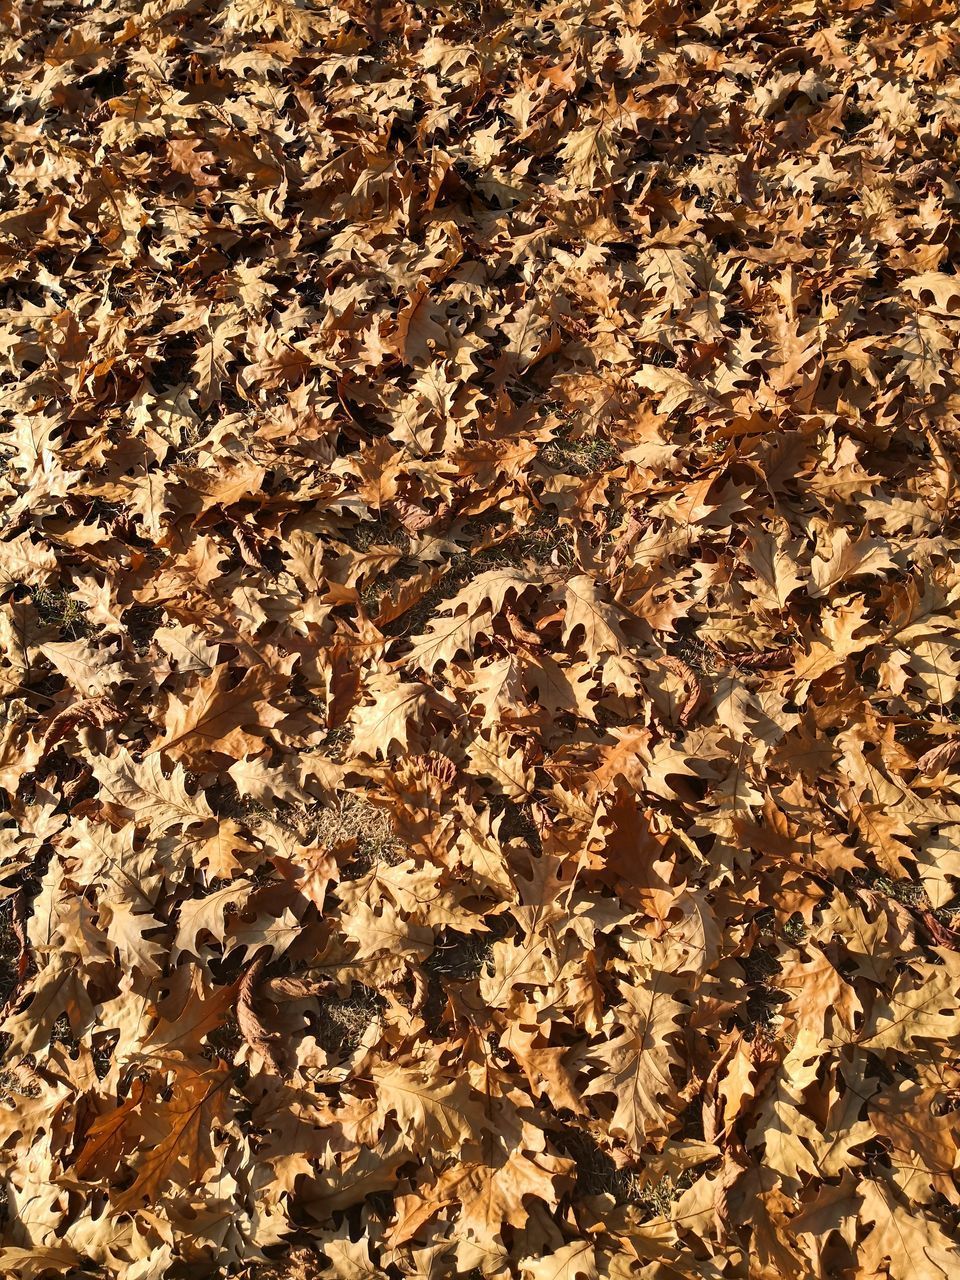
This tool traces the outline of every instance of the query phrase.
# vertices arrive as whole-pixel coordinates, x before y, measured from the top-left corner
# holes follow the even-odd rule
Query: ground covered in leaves
[[[549,1280],[938,1279],[958,1275],[960,1092],[960,545],[957,516],[960,44],[953,3],[852,0],[385,4],[307,0],[0,0],[0,789],[2,1275],[188,1280],[214,1276]]]

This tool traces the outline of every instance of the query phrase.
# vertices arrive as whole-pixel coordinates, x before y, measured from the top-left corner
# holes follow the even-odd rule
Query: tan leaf
[[[113,1202],[119,1210],[134,1210],[146,1203],[152,1206],[165,1194],[178,1194],[182,1186],[198,1187],[215,1160],[212,1138],[214,1127],[226,1110],[226,1091],[230,1078],[229,1073],[212,1068],[200,1071],[184,1070],[178,1072],[170,1099],[160,1106],[158,1120],[162,1135],[156,1143],[145,1150],[141,1147],[132,1161],[136,1175],[134,1182],[126,1189],[112,1194]]]
[[[202,764],[211,753],[227,755],[238,761],[246,754],[255,753],[258,745],[248,728],[268,728],[282,719],[282,714],[270,706],[270,700],[282,691],[285,683],[282,677],[262,667],[250,668],[239,683],[234,683],[232,667],[223,663],[201,680],[188,700],[176,699],[168,713],[164,735],[148,749],[147,757],[162,752],[172,759],[196,765]]]

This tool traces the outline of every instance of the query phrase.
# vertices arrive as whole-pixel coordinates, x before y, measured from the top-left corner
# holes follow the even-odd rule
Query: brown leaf
[[[199,682],[189,700],[177,700],[168,715],[164,735],[148,749],[147,756],[162,752],[174,760],[200,764],[210,753],[227,755],[236,760],[258,749],[258,741],[247,731],[248,727],[270,727],[283,717],[269,703],[284,687],[284,678],[261,667],[250,668],[239,683],[235,683],[230,664],[221,664]]]
[[[277,1032],[270,1031],[263,1023],[255,1007],[257,985],[267,958],[262,953],[248,967],[239,983],[237,995],[237,1023],[248,1046],[263,1059],[269,1069],[276,1074],[284,1074],[278,1049],[281,1038]]]

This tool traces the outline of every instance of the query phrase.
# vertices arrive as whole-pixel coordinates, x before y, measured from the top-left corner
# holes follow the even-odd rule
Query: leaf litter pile
[[[0,788],[2,1274],[19,1277],[510,1277],[526,1280],[951,1277],[960,1271],[960,543],[958,539],[960,35],[952,3],[845,0],[391,4],[278,0],[0,0],[0,494]]]

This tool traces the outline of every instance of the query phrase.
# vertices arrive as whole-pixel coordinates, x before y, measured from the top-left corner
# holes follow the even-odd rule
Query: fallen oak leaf
[[[433,303],[429,284],[421,281],[410,293],[407,304],[398,314],[396,328],[392,341],[392,348],[402,361],[409,365],[430,361],[432,354],[431,348],[441,350],[445,347],[446,330],[434,320],[432,313]]]
[[[39,646],[39,650],[58,672],[79,694],[82,699],[93,700],[104,697],[108,690],[123,679],[125,674],[121,663],[112,659],[109,654],[88,641],[82,639],[66,643],[47,643]]]
[[[834,588],[851,578],[866,575],[881,575],[895,566],[888,543],[883,539],[865,536],[854,543],[845,529],[841,527],[833,530],[828,541],[811,561],[811,580],[808,584],[808,594],[814,598],[823,598],[831,594]]]
[[[262,980],[260,990],[274,1000],[291,1000],[309,998],[315,996],[332,994],[336,989],[336,983],[330,978],[309,979],[292,975],[283,975]]]
[[[126,748],[121,748],[114,757],[94,756],[91,761],[92,771],[100,785],[100,797],[120,820],[132,820],[141,825],[156,826],[165,830],[175,825],[189,827],[213,818],[213,813],[202,792],[192,797],[186,790],[184,769],[178,765],[167,778],[163,773],[159,755],[155,754],[152,759],[136,760]]]
[[[15,1280],[38,1280],[46,1276],[68,1276],[82,1261],[81,1254],[77,1250],[64,1246],[33,1246],[26,1248],[14,1246],[0,1247],[0,1275],[8,1276]]]
[[[678,723],[681,728],[687,727],[691,721],[702,701],[703,695],[702,687],[699,678],[690,666],[677,657],[668,654],[663,656],[659,659],[660,663],[683,680],[688,690],[687,697],[679,709],[678,716]]]
[[[46,1049],[60,1016],[65,1015],[74,1033],[78,1035],[84,1034],[94,1025],[96,1018],[95,1008],[85,985],[83,970],[77,957],[65,951],[54,951],[48,956],[46,965],[31,978],[25,989],[21,990],[19,1003],[24,1007],[4,1021],[3,1030],[11,1039],[11,1048],[18,1056]]]
[[[175,957],[185,953],[199,957],[201,953],[198,939],[201,932],[207,932],[219,943],[223,943],[226,931],[225,911],[239,912],[243,907],[256,887],[252,881],[243,878],[231,880],[228,884],[201,897],[189,899],[181,904],[179,909],[178,928],[172,951]]]
[[[429,725],[431,711],[457,712],[456,707],[429,685],[419,681],[403,681],[394,671],[385,671],[369,676],[365,690],[366,701],[354,707],[351,716],[353,750],[359,755],[390,757],[396,748],[407,754],[421,742]]]
[[[42,741],[43,749],[41,759],[50,753],[61,741],[69,736],[77,726],[83,724],[100,729],[120,718],[120,712],[109,698],[101,696],[81,699],[60,712],[51,720],[44,733]]]
[[[452,1194],[460,1205],[458,1225],[481,1240],[497,1239],[505,1223],[520,1229],[527,1223],[531,1210],[528,1200],[537,1199],[551,1209],[555,1208],[563,1191],[572,1180],[575,1161],[546,1153],[543,1136],[529,1133],[530,1126],[525,1126],[519,1142],[508,1151],[494,1149],[487,1164],[476,1161],[460,1162],[444,1172],[439,1181],[436,1193],[441,1199]]]
[[[144,1151],[141,1146],[133,1160],[136,1176],[129,1188],[111,1194],[112,1203],[121,1211],[135,1210],[146,1204],[153,1206],[167,1193],[176,1192],[183,1186],[196,1187],[202,1185],[204,1175],[215,1165],[212,1137],[215,1125],[225,1115],[227,1087],[232,1078],[232,1072],[215,1068],[198,1071],[178,1065],[168,1101],[155,1104],[155,1121],[163,1133],[159,1141]]]
[[[489,571],[479,575],[453,597],[442,605],[445,616],[433,617],[424,633],[413,638],[411,649],[401,661],[406,665],[412,664],[429,673],[442,664],[449,664],[460,654],[471,655],[480,635],[490,635],[494,620],[507,606],[509,601],[516,601],[524,591],[537,584],[537,580],[524,569],[507,567]]]
[[[869,1227],[869,1233],[863,1243],[861,1254],[863,1263],[875,1275],[885,1272],[893,1280],[947,1280],[956,1274],[960,1253],[955,1243],[934,1220],[911,1211],[898,1197],[893,1188],[874,1178],[865,1178],[859,1185],[860,1210],[859,1221]]]
[[[588,574],[580,574],[569,579],[562,588],[565,609],[563,621],[563,642],[570,647],[576,634],[577,646],[582,649],[590,660],[595,661],[604,655],[619,654],[629,648],[616,608],[601,599],[596,582]]]
[[[215,166],[217,158],[213,152],[200,150],[201,140],[195,136],[183,138],[172,138],[167,140],[166,147],[171,169],[190,177],[196,187],[210,186],[217,187],[219,180],[216,176],[205,172],[205,166]]]
[[[97,1118],[87,1130],[82,1148],[73,1166],[74,1171],[78,1177],[86,1180],[115,1175],[125,1151],[124,1130],[134,1114],[138,1110],[146,1092],[147,1082],[140,1076],[134,1078],[128,1096],[119,1106]]]
[[[949,738],[944,742],[926,752],[917,762],[919,769],[928,775],[932,776],[940,773],[948,768],[960,758],[960,734]]]
[[[259,730],[270,728],[282,720],[284,713],[271,706],[270,699],[283,691],[287,683],[283,676],[262,666],[248,669],[239,684],[233,682],[233,668],[224,662],[199,681],[189,700],[175,699],[168,714],[165,734],[145,752],[145,758],[162,752],[172,759],[192,765],[202,766],[211,753],[230,756],[237,761],[261,748],[262,740],[247,730],[246,726],[254,726]]]
[[[520,1269],[523,1280],[598,1280],[599,1273],[597,1265],[596,1250],[589,1240],[578,1240],[562,1246],[550,1254],[537,1258],[523,1258],[520,1263]]]
[[[402,1131],[409,1137],[439,1145],[444,1149],[456,1148],[484,1129],[486,1123],[481,1100],[472,1097],[469,1084],[462,1075],[452,1080],[445,1079],[436,1063],[410,1068],[383,1064],[373,1069],[370,1075],[377,1092],[378,1110],[381,1118],[393,1113]]]
[[[205,1039],[223,1024],[235,1002],[237,983],[215,987],[198,963],[179,963],[169,981],[170,991],[158,1005],[156,1023],[144,1041],[143,1047],[149,1055],[161,1058],[190,1056],[199,1052]]]
[[[928,908],[917,912],[927,930],[934,945],[954,951],[960,951],[960,934],[940,922],[932,910]]]
[[[607,1014],[610,1037],[590,1051],[590,1061],[602,1069],[584,1090],[584,1097],[609,1094],[617,1103],[609,1126],[636,1152],[665,1132],[671,1112],[679,1103],[671,1082],[670,1067],[681,1060],[675,1038],[680,1029],[678,1019],[685,1013],[685,1007],[671,992],[667,975],[656,975],[635,985],[625,983],[620,986],[625,1001]]]
[[[269,1030],[263,1023],[255,1008],[256,988],[267,959],[266,953],[261,953],[251,963],[243,975],[238,987],[236,1010],[237,1024],[248,1046],[261,1056],[271,1071],[278,1075],[285,1074],[277,1049],[281,1039],[278,1033]]]

